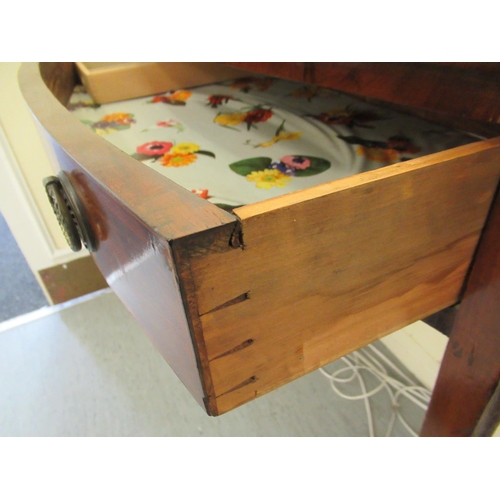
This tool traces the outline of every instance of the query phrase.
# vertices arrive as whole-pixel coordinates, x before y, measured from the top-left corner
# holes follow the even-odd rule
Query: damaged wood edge
[[[232,241],[239,241],[232,237],[241,233],[241,226],[238,220],[221,226],[171,241],[170,245],[174,262],[176,277],[184,306],[195,353],[200,379],[204,394],[203,400],[205,405],[205,409],[210,416],[218,416],[220,413],[217,407],[216,397],[210,369],[210,363],[204,338],[203,330],[197,297],[197,291],[191,267],[191,258],[214,253],[222,253],[233,250],[242,246],[232,246]],[[250,295],[246,293],[220,306],[221,309],[248,299]]]
[[[242,222],[240,218],[233,212],[237,219],[235,226],[230,238],[229,245],[232,248],[239,248],[244,249],[243,236]]]

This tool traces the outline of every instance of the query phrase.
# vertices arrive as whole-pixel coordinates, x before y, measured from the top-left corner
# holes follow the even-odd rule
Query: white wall
[[[71,251],[65,241],[46,196],[42,183],[43,178],[54,174],[57,167],[21,94],[17,80],[20,63],[6,62],[0,64],[0,209],[29,264],[38,278],[38,271],[86,255],[86,251],[75,253]]]

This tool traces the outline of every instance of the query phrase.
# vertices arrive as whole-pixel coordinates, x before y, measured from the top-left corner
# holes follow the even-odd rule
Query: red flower
[[[160,156],[169,152],[173,145],[171,142],[152,141],[152,142],[146,143],[142,145],[137,147],[137,153],[150,156]]]
[[[195,194],[201,198],[209,200],[208,199],[212,197],[208,195],[210,194],[209,193],[207,189],[194,189],[190,191]]]
[[[252,123],[264,122],[271,118],[274,115],[270,109],[264,109],[258,108],[248,112],[245,116],[244,121],[247,125],[249,130]]]
[[[228,95],[210,95],[207,99],[209,102],[212,108],[217,108],[217,106],[228,102],[231,98],[232,100],[232,96]]]
[[[152,103],[156,103],[161,102],[166,103],[170,102],[171,99],[168,97],[164,95],[159,95],[161,96],[154,96],[151,101]]]

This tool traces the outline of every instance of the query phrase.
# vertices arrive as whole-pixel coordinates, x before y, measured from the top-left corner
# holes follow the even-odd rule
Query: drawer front
[[[198,368],[198,363],[185,313],[170,249],[168,242],[140,220],[136,215],[115,199],[111,193],[101,186],[57,144],[53,146],[62,170],[67,173],[75,190],[85,206],[94,233],[98,242],[97,251],[92,254],[97,265],[110,286],[148,335],[152,342],[194,397],[203,406],[204,391]]]
[[[204,375],[198,348],[191,334],[190,318],[184,304],[189,301],[182,296],[178,274],[171,252],[171,242],[176,239],[222,227],[231,232],[236,223],[236,217],[185,190],[123,153],[96,135],[74,119],[49,90],[42,79],[37,64],[23,64],[20,73],[20,86],[24,96],[42,130],[52,145],[61,169],[66,173],[90,223],[96,242],[96,250],[91,254],[104,277],[151,339],[153,343],[195,398],[204,408],[207,403],[206,394],[210,394],[209,378]],[[69,94],[66,87],[74,84],[67,74],[67,65],[58,66],[46,65],[45,71],[55,94],[63,101]]]

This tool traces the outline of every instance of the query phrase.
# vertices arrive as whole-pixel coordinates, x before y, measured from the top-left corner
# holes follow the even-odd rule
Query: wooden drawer
[[[106,279],[192,394],[210,415],[220,415],[402,327],[457,302],[500,178],[500,137],[405,162],[235,209],[233,215],[198,197],[108,144],[74,119],[62,105],[74,85],[74,66],[68,62],[55,65],[23,64],[19,81],[27,102],[51,140],[58,159],[84,207],[98,244],[93,256]]]

